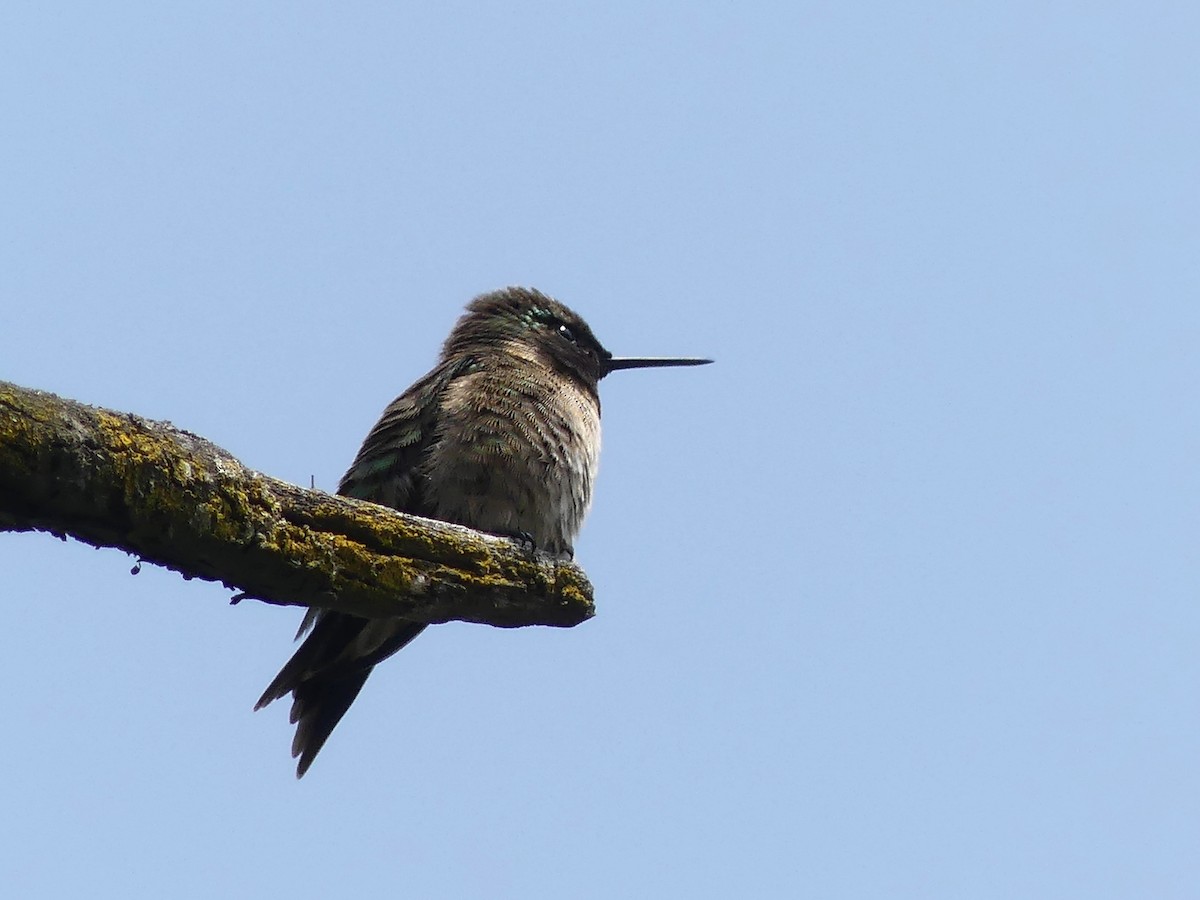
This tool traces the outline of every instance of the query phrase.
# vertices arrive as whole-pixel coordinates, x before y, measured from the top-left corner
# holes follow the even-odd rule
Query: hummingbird
[[[613,357],[579,315],[535,288],[511,287],[475,297],[453,328],[433,369],[387,406],[339,484],[338,494],[512,538],[561,559],[573,558],[573,544],[590,506],[600,447],[599,380],[622,369],[706,365],[710,359],[665,357]],[[302,777],[361,690],[374,667],[406,646],[428,626],[398,617],[371,619],[310,607],[295,638],[307,637],[257,701],[255,711],[291,692],[290,720],[296,727],[291,756],[298,759],[296,775]]]

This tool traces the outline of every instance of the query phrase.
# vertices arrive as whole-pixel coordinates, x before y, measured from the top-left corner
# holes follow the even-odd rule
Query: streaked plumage
[[[560,303],[533,289],[510,288],[477,297],[451,331],[436,367],[386,408],[339,485],[341,494],[493,533],[532,538],[537,549],[567,558],[590,505],[600,446],[599,380],[615,368],[698,364],[701,360],[618,360],[602,347],[583,320]],[[359,692],[374,666],[406,645],[427,626],[402,619],[369,619],[310,609],[298,635],[309,635],[259,699],[256,709],[292,692],[291,720],[297,727],[291,754],[298,758],[297,777],[302,776]]]

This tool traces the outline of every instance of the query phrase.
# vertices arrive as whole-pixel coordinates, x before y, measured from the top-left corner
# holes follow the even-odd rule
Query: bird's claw
[[[524,531],[518,531],[514,532],[505,532],[499,533],[499,536],[507,538],[517,544],[523,550],[531,554],[537,551],[536,541],[531,533]]]

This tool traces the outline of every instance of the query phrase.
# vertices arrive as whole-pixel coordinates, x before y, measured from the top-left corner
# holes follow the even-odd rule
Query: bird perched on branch
[[[534,289],[511,287],[475,298],[455,325],[434,368],[387,407],[339,485],[339,494],[525,541],[542,551],[567,559],[590,504],[600,448],[599,380],[620,369],[701,365],[712,360],[691,358],[616,358],[603,347],[577,313]],[[297,725],[291,755],[298,758],[297,778],[305,774],[330,734],[356,698],[374,666],[409,644],[427,625],[398,618],[372,619],[310,608],[297,636],[308,635],[257,702],[255,710],[292,693],[291,721]]]

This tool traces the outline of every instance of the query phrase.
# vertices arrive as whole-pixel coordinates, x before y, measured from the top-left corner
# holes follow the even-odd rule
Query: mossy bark
[[[370,617],[397,616],[428,623],[462,620],[509,627],[535,624],[571,626],[594,614],[591,584],[578,566],[532,553],[507,540],[453,525],[403,514],[381,506],[297,487],[247,469],[228,453],[204,439],[164,423],[86,405],[0,381],[0,531],[40,530],[123,551],[195,578],[221,582],[245,596],[277,604],[321,607]]]

